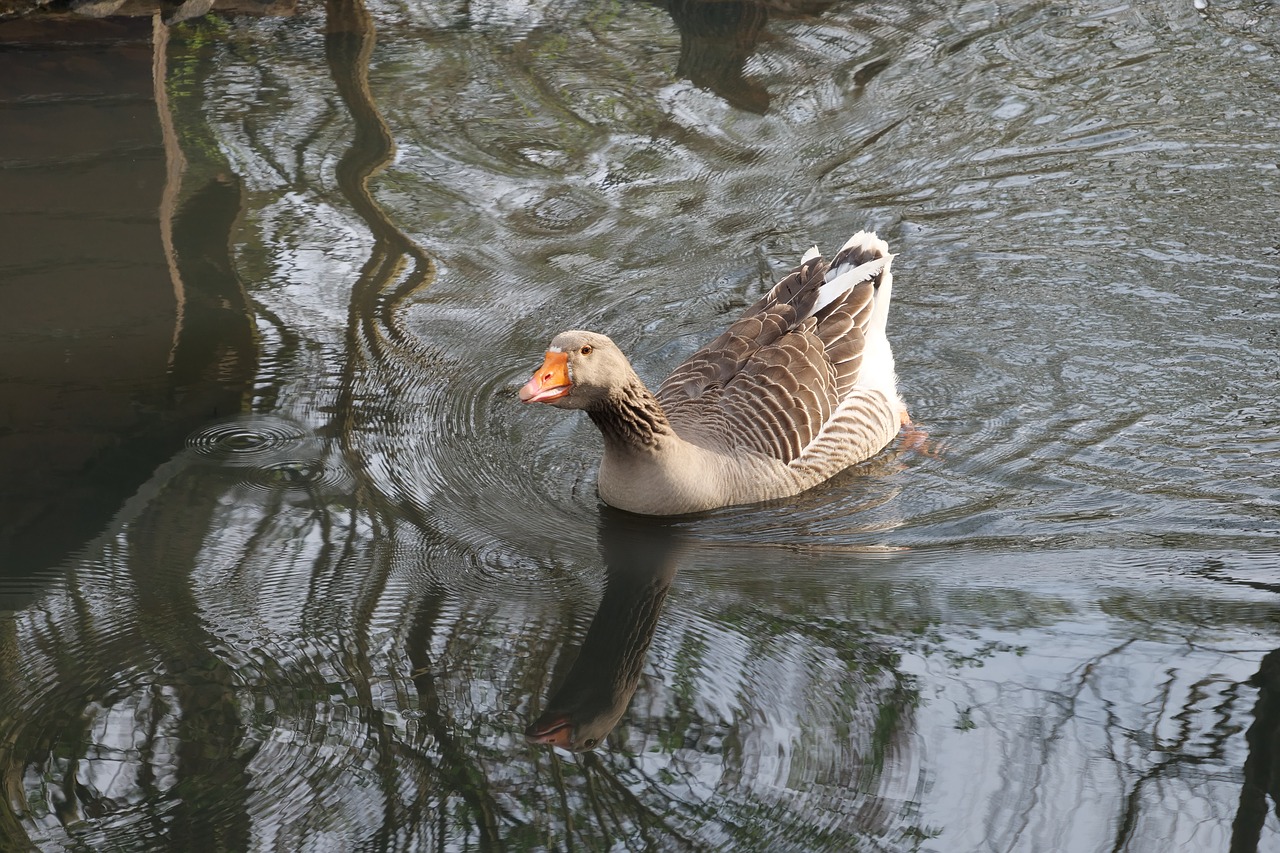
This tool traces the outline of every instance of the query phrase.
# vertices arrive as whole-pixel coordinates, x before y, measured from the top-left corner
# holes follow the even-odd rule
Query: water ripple
[[[268,416],[247,416],[219,422],[207,427],[189,437],[187,443],[197,454],[231,464],[257,465],[278,455],[282,450],[295,448],[309,439],[310,433],[304,426],[278,417]]]
[[[351,490],[353,481],[350,471],[340,457],[327,451],[318,436],[300,424],[275,416],[249,415],[215,423],[190,436],[186,444],[198,458],[211,461],[235,471],[239,482],[250,488],[272,492],[284,490],[331,493]]]

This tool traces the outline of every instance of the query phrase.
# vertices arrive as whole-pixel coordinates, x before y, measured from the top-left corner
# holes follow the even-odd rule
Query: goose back
[[[880,240],[856,242],[854,238],[828,264],[813,250],[805,255],[800,266],[776,284],[725,331],[676,368],[655,394],[675,430],[685,439],[721,451],[753,451],[788,465],[797,460],[831,422],[859,382],[868,335],[884,331],[869,328],[875,315],[877,289],[888,277],[889,254]]]

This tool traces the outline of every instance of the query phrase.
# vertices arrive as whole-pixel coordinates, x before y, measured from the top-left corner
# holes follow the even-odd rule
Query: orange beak
[[[571,389],[572,383],[568,374],[568,354],[563,352],[548,351],[541,366],[520,390],[519,395],[522,402],[548,402],[567,395]]]
[[[568,750],[572,747],[573,725],[567,715],[558,715],[546,720],[540,719],[526,729],[526,738],[529,743],[553,746]]]

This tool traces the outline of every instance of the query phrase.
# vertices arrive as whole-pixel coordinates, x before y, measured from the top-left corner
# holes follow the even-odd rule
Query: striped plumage
[[[563,332],[553,340],[545,362],[520,392],[522,400],[586,410],[606,440],[599,478],[600,497],[613,506],[643,514],[678,514],[787,496],[805,490],[883,449],[905,421],[905,408],[896,391],[893,358],[885,331],[892,286],[888,246],[873,234],[861,232],[848,240],[828,266],[815,248],[805,254],[799,265],[718,337],[677,367],[654,395],[648,391],[613,342],[603,335],[582,331]]]

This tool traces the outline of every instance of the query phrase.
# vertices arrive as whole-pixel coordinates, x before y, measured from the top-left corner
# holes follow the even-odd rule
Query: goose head
[[[598,407],[612,394],[628,386],[635,377],[634,371],[620,349],[606,335],[580,330],[561,332],[551,341],[542,364],[518,393],[524,403],[541,402],[565,409],[590,409]]]

